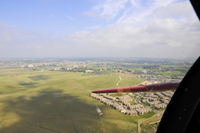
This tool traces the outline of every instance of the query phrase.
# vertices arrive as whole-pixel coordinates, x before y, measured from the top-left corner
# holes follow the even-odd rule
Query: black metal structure
[[[190,0],[191,3],[195,11],[197,16],[198,16],[198,17],[200,21],[200,0]]]
[[[165,111],[157,130],[157,133],[193,133],[200,132],[200,56],[187,73],[186,75],[175,92],[172,98]]]

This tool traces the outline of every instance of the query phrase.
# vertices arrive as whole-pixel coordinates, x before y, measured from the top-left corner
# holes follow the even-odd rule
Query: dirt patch
[[[44,80],[50,79],[50,77],[46,75],[38,75],[34,76],[29,76],[30,79],[35,81]]]
[[[37,83],[35,82],[20,82],[19,85],[20,85],[27,88],[33,88],[37,87]]]

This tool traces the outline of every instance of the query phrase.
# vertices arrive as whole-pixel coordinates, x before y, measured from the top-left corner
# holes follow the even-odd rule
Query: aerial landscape
[[[52,133],[62,133],[66,132],[73,133],[104,133],[102,132],[111,133],[115,132],[122,133],[154,133],[165,109],[174,91],[156,92],[127,93],[105,94],[96,94],[90,93],[96,89],[101,89],[123,87],[149,83],[156,83],[174,81],[181,81],[181,80],[191,65],[191,62],[182,60],[145,59],[131,58],[123,59],[119,58],[110,58],[105,59],[101,58],[81,58],[79,59],[1,59],[0,64],[0,132],[5,133],[11,133],[15,132],[26,133]]]
[[[0,133],[156,133],[163,115],[166,109],[178,86],[192,65],[199,56],[200,45],[199,44],[200,30],[198,17],[195,13],[190,1],[186,0],[73,0],[0,0]],[[95,93],[103,90],[115,90],[116,93]],[[177,116],[178,120],[184,121],[183,117]],[[133,89],[134,87],[141,88],[139,92]],[[130,91],[124,91],[120,88],[128,88]],[[184,90],[189,90],[187,86]],[[145,87],[147,91],[143,91]]]

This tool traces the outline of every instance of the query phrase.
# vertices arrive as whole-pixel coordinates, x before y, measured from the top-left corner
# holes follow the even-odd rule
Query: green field
[[[93,74],[62,72],[48,72],[26,71],[10,69],[12,70],[0,70],[0,133],[137,133],[137,123],[139,119],[143,119],[151,117],[153,114],[148,114],[141,116],[131,116],[125,115],[98,101],[89,96],[89,95],[92,90],[116,87],[116,83],[118,80],[118,76],[114,74],[97,75]],[[123,76],[121,81],[118,86],[130,86],[135,85],[143,81],[142,79],[138,79],[134,77]],[[99,116],[96,110],[96,105],[102,110],[104,114],[103,116]],[[153,128],[148,125],[143,128]],[[149,130],[153,132],[153,129]]]

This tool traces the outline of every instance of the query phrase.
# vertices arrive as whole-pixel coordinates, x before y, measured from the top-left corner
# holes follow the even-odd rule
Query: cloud
[[[195,58],[199,56],[200,46],[199,42],[200,30],[200,25],[189,2],[185,1],[179,1],[169,0],[165,1],[161,0],[152,0],[146,3],[136,0],[105,0],[92,8],[90,12],[84,12],[88,15],[103,18],[117,19],[112,24],[102,27],[97,27],[93,26],[89,31],[80,31],[76,33],[66,35],[65,37],[57,37],[56,35],[45,32],[27,32],[0,24],[0,57],[6,56],[23,57],[143,57],[166,58],[186,58],[190,57]]]
[[[129,0],[104,0],[102,1],[98,4],[94,6],[91,10],[91,11],[84,12],[85,15],[96,17],[103,18],[113,18],[117,16],[121,9],[122,11],[126,6],[126,5]]]
[[[81,32],[68,36],[67,39],[72,41],[72,43],[82,47],[82,51],[86,51],[88,54],[95,51],[96,55],[101,56],[118,56],[127,57],[131,56],[132,57],[136,56],[149,57],[172,58],[181,58],[198,56],[200,48],[199,41],[200,31],[194,30],[199,27],[190,28],[183,24],[181,25],[173,19],[163,19],[165,20],[153,21],[148,24],[144,25],[140,27],[136,26],[131,26],[111,25],[103,29],[96,30],[91,32]],[[188,25],[193,25],[193,23],[196,23],[196,26],[199,26],[197,21],[188,23]]]
[[[132,56],[155,57],[174,58],[178,58],[195,57],[199,56],[200,47],[199,40],[200,33],[199,22],[189,2],[187,1],[180,1],[170,0],[166,1],[160,0],[155,0],[142,7],[142,3],[137,1],[129,8],[125,10],[119,19],[115,23],[105,27],[104,28],[89,32],[81,32],[68,36],[68,40],[72,39],[76,45],[84,45],[88,52],[93,51],[100,56]],[[99,9],[99,15],[104,14],[108,6],[111,8],[107,12],[108,16],[113,12],[110,16],[111,18],[118,15],[117,14],[128,1],[121,0],[122,6],[115,9],[108,1],[98,6],[101,10],[102,7],[101,13]],[[118,0],[116,3],[120,3]],[[104,9],[104,5],[106,5]],[[133,11],[129,10],[133,9]]]

